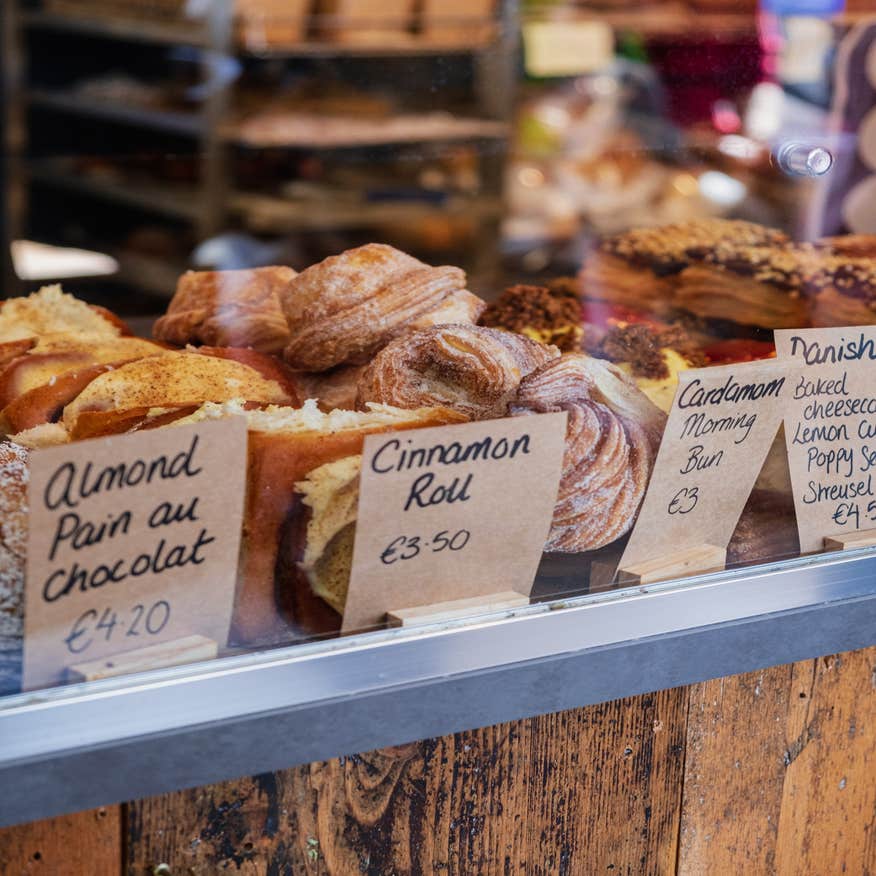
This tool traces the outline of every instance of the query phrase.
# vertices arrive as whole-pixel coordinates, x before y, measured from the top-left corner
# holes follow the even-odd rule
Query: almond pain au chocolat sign
[[[29,489],[30,525],[27,557],[23,686],[30,689],[62,683],[68,666],[199,634],[225,645],[233,603],[245,484],[246,458],[246,424],[241,418],[85,441],[32,452]]]

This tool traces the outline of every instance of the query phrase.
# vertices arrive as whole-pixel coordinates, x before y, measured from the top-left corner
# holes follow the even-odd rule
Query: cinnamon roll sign
[[[567,414],[562,412],[373,435],[365,438],[361,473],[359,507],[351,575],[342,628],[349,631],[383,623],[386,612],[507,591],[529,594],[552,521],[564,455]]]
[[[708,545],[722,551],[727,546],[776,435],[793,388],[790,366],[775,359],[686,371],[679,375],[679,384],[641,511],[619,566],[621,571],[665,559],[670,567],[667,545],[675,554]]]

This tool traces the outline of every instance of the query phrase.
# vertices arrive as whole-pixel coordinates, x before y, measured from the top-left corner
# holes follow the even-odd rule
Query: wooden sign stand
[[[89,681],[206,660],[215,658],[218,654],[218,646],[216,641],[200,635],[190,636],[106,657],[98,660],[71,665],[67,669],[67,679],[71,682]]]
[[[836,551],[849,550],[858,548],[869,547],[876,545],[876,529],[862,530],[851,533],[847,535],[837,535],[824,538],[824,547],[825,551]]]
[[[655,559],[618,569],[617,576],[618,583],[625,586],[650,584],[671,579],[724,570],[726,563],[726,549],[715,545],[703,543]]]
[[[514,591],[505,591],[492,594],[454,600],[409,608],[390,610],[386,616],[388,625],[393,628],[436,623],[459,619],[473,615],[501,611],[528,605],[529,597]]]

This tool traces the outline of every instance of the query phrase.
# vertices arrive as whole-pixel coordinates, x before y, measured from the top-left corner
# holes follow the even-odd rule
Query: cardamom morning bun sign
[[[565,448],[566,412],[534,415],[372,435],[365,438],[352,569],[343,618],[342,631],[352,631],[383,623],[387,612],[507,591],[529,595],[553,517]]]
[[[824,538],[876,527],[876,358],[876,326],[775,331],[777,354],[796,368],[785,426],[785,433],[801,549],[803,553],[823,550]]]
[[[791,388],[787,365],[771,360],[682,371],[642,508],[619,565],[621,571],[704,545],[723,549],[727,546],[782,421],[782,413]]]
[[[28,499],[30,512],[26,570],[23,687],[29,689],[62,683],[68,666],[199,634],[225,645],[233,606],[245,487],[247,426],[243,417],[223,420],[96,439],[35,451],[31,454]]]

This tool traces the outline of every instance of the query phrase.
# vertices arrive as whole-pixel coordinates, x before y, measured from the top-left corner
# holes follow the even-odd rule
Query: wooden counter
[[[265,874],[477,874],[717,874],[865,874],[876,869],[876,647],[439,738],[0,831],[0,873],[63,876],[183,876],[224,873]]]

